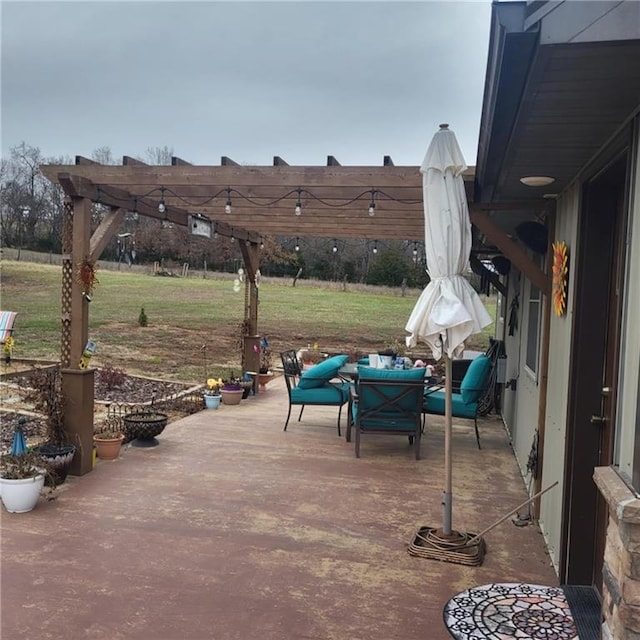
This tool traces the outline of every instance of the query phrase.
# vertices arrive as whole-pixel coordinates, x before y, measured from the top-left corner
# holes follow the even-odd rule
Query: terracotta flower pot
[[[117,438],[110,438],[100,437],[99,435],[95,435],[93,440],[96,447],[98,457],[103,460],[113,460],[118,458],[123,440],[124,440],[124,435],[120,434]]]
[[[229,390],[223,388],[221,391],[222,403],[226,405],[235,405],[239,404],[242,399],[244,393],[244,389],[227,389]]]
[[[273,379],[274,375],[272,372],[268,372],[264,373],[259,373],[258,378],[259,386],[261,391],[264,391],[269,381]]]

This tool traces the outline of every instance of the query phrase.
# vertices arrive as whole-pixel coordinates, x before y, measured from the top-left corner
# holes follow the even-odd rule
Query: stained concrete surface
[[[354,457],[353,445],[336,435],[336,408],[306,407],[301,423],[294,412],[287,433],[282,430],[288,404],[283,378],[272,381],[266,391],[235,406],[200,412],[167,426],[154,449],[127,448],[116,462],[99,462],[93,473],[68,479],[49,503],[42,498],[34,511],[26,514],[1,513],[1,639],[179,640],[234,639],[375,640],[443,640],[450,637],[442,621],[443,606],[452,595],[472,586],[498,581],[558,584],[537,525],[516,528],[509,520],[486,535],[487,553],[481,567],[469,567],[410,556],[406,549],[419,527],[441,525],[444,466],[442,421],[430,415],[419,462],[405,437],[363,436],[361,460]],[[477,450],[471,421],[454,422],[453,527],[463,531],[480,531],[526,499],[525,487],[501,422],[495,417],[481,423],[482,450]]]

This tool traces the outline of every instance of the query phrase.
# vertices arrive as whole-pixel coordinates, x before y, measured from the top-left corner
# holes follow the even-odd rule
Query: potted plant
[[[236,405],[240,403],[244,393],[244,387],[241,379],[232,375],[229,379],[224,380],[220,392],[223,404],[230,405]]]
[[[94,431],[93,442],[97,450],[97,456],[103,460],[113,460],[118,458],[124,438],[124,432],[123,434],[116,416],[109,416],[104,420],[103,424]]]
[[[46,477],[47,485],[56,486],[65,481],[77,447],[68,441],[68,437],[64,426],[64,414],[65,410],[60,367],[56,366],[46,369],[35,369],[27,374],[27,382],[29,389],[26,394],[25,399],[33,404],[35,410],[43,414],[46,422],[45,437],[44,442],[34,446],[32,450],[46,460],[51,471]]]
[[[272,353],[266,337],[263,337],[260,344],[260,360],[258,381],[260,389],[264,391],[267,383],[273,378],[272,365]]]
[[[209,409],[218,409],[221,401],[220,389],[224,383],[221,378],[207,378],[207,386],[204,392],[203,396],[206,408]]]
[[[5,454],[0,457],[0,496],[7,511],[17,513],[27,512],[33,509],[36,505],[49,471],[47,463],[40,455],[32,452],[26,452],[19,454]]]

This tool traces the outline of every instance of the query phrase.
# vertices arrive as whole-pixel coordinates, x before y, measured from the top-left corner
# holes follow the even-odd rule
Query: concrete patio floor
[[[127,448],[116,462],[99,462],[91,474],[69,478],[48,503],[43,498],[30,514],[1,514],[1,637],[6,640],[31,639],[250,640],[292,639],[335,640],[443,640],[449,637],[442,620],[443,606],[451,596],[471,586],[497,582],[558,583],[537,526],[515,527],[509,519],[485,536],[487,551],[482,567],[469,567],[410,556],[406,550],[420,525],[438,526],[442,523],[443,451],[444,438],[442,420],[430,416],[422,447],[422,460],[416,461],[406,438],[387,436],[363,437],[361,459],[355,459],[353,446],[337,436],[335,408],[306,407],[301,424],[295,412],[287,432],[282,431],[288,401],[282,377],[270,383],[266,391],[237,405],[198,413],[169,425],[159,437],[160,445],[151,449]],[[471,421],[454,423],[454,529],[479,532],[526,499],[526,492],[501,421],[494,417],[480,424],[483,449],[477,450]]]

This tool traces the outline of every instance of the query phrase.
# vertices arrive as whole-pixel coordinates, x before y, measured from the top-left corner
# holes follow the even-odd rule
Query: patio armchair
[[[12,311],[0,311],[0,345],[4,345],[7,339],[13,336],[13,328],[17,313]]]
[[[460,391],[452,393],[452,417],[468,419],[473,419],[478,448],[481,448],[477,421],[479,402],[490,379],[490,374],[492,366],[492,359],[483,354],[472,360],[460,384]],[[427,388],[424,395],[423,414],[445,416],[445,392],[440,385],[436,390]]]
[[[424,389],[424,367],[405,370],[380,369],[359,365],[357,381],[351,395],[346,440],[351,442],[351,430],[355,428],[355,455],[359,459],[361,438],[362,434],[387,434],[408,436],[409,441],[414,447],[416,460],[420,459],[420,447],[422,428],[422,409]]]
[[[303,372],[294,350],[289,350],[280,353],[289,400],[289,408],[284,428],[286,432],[293,405],[301,407],[298,419],[300,421],[306,405],[335,406],[339,408],[337,421],[338,435],[341,435],[340,423],[342,406],[349,402],[349,393],[350,383],[343,381],[334,381],[340,368],[348,359],[348,355],[339,355],[331,357]]]

